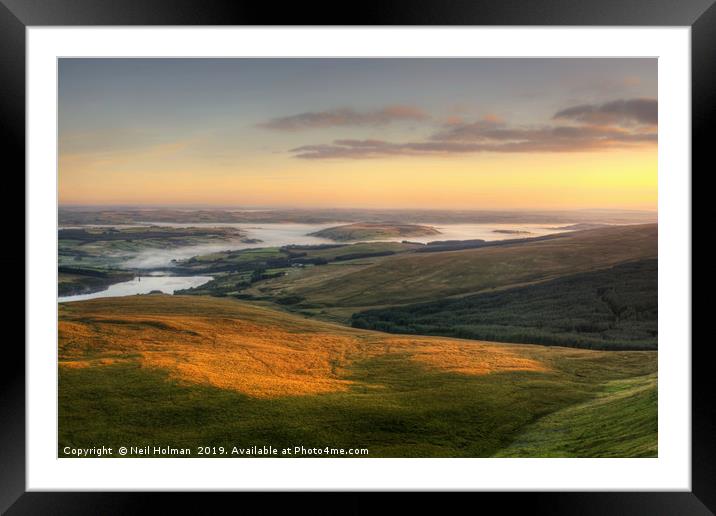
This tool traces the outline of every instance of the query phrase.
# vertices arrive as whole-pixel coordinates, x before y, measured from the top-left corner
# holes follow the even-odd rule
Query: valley
[[[301,450],[353,450],[362,458],[670,457],[659,441],[659,419],[682,413],[658,413],[659,400],[675,405],[674,372],[681,372],[689,351],[689,263],[688,171],[677,170],[664,192],[660,190],[659,61],[653,57],[473,57],[459,48],[455,56],[325,56],[146,58],[60,57],[54,63],[57,111],[56,142],[35,162],[58,161],[27,184],[34,193],[29,228],[28,367],[44,372],[50,390],[57,384],[57,458],[77,457],[90,449],[115,458],[239,457],[220,450],[240,449],[242,458],[275,456],[246,450],[298,450],[278,457],[350,458],[340,453],[311,454]],[[294,463],[282,463],[288,474],[253,474],[272,464],[254,462],[241,475],[220,475],[222,485],[233,488],[380,487],[488,488],[589,486],[592,464],[580,461],[588,473],[577,480],[571,460],[542,478],[518,480],[510,468],[465,475],[449,461],[395,475],[378,462],[358,461],[359,474],[292,474]],[[154,476],[161,485],[208,485],[202,470],[173,462],[178,476]],[[595,486],[615,486],[609,467],[594,468]],[[128,474],[147,463],[130,461],[117,465]],[[92,485],[111,486],[111,478],[97,477]],[[616,488],[644,487],[625,479]],[[58,339],[42,337],[56,326]],[[659,263],[659,245],[670,253]],[[666,197],[668,212],[657,212]]]
[[[561,412],[592,403],[609,410],[602,402],[617,382],[646,377],[656,372],[656,352],[610,352],[429,337],[389,335],[312,320],[236,300],[185,296],[150,295],[85,301],[61,305],[59,330],[60,446],[85,446],[100,441],[111,446],[172,442],[183,447],[249,445],[264,441],[276,446],[367,446],[372,457],[479,457],[516,453],[516,438],[529,443],[537,425],[563,424]],[[603,456],[611,441],[624,450],[643,450],[644,434],[624,435],[623,430],[637,418],[655,427],[657,400],[649,388],[629,393],[639,401],[637,412],[621,416],[619,427],[602,429],[601,439],[576,450],[579,456]],[[571,442],[553,441],[544,454],[575,455]],[[583,408],[569,417],[585,417]]]
[[[131,435],[135,447],[147,446],[159,440],[190,448],[201,446],[247,446],[267,438],[273,446],[365,446],[374,457],[601,456],[653,456],[656,452],[656,322],[657,228],[655,224],[590,226],[536,235],[522,226],[485,225],[471,239],[451,240],[436,232],[427,243],[391,233],[392,240],[369,240],[390,225],[350,224],[346,243],[330,232],[346,226],[324,226],[311,236],[306,225],[289,225],[287,232],[266,224],[260,239],[253,227],[166,224],[61,229],[60,291],[77,294],[59,305],[60,447],[89,446],[97,440],[116,447]],[[594,429],[594,441],[572,432],[574,425]],[[606,428],[599,420],[615,421]],[[358,234],[367,241],[351,241]]]

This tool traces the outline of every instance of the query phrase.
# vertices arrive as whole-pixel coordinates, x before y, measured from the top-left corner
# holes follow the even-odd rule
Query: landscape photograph
[[[657,60],[644,58],[173,58],[63,58],[58,61],[58,192],[57,263],[58,457],[339,458],[629,458],[658,456],[658,317]]]

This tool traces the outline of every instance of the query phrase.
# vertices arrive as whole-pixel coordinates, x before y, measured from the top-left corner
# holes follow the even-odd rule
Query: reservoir
[[[293,245],[346,244],[352,242],[339,242],[310,235],[320,230],[341,225],[341,223],[317,224],[277,223],[255,224],[231,223],[169,223],[164,222],[151,224],[169,227],[231,227],[241,230],[248,238],[258,240],[248,244],[238,240],[231,242],[222,242],[169,249],[144,251],[127,259],[124,265],[129,268],[147,269],[170,266],[173,259],[179,261],[199,255],[222,251]],[[566,224],[511,224],[489,223],[459,224],[434,224],[426,223],[422,225],[435,227],[441,234],[435,235],[412,237],[397,237],[376,239],[383,241],[399,241],[406,240],[422,243],[439,240],[457,240],[480,239],[490,241],[542,236],[567,231],[561,227]],[[363,241],[376,241],[369,238]]]
[[[118,283],[111,285],[106,289],[99,292],[60,297],[58,298],[58,302],[66,302],[79,301],[96,298],[129,296],[140,294],[147,294],[153,291],[160,291],[166,294],[173,294],[175,291],[199,286],[213,279],[211,276],[141,276],[125,282]]]
[[[320,224],[277,223],[254,224],[234,223],[173,223],[161,222],[154,225],[173,227],[233,227],[241,230],[246,237],[256,241],[247,242],[235,240],[167,249],[148,249],[136,254],[128,254],[123,263],[125,267],[136,270],[146,269],[143,275],[128,281],[114,284],[99,292],[59,297],[58,302],[79,301],[96,298],[129,296],[157,291],[173,295],[175,291],[199,286],[212,280],[212,276],[178,276],[160,275],[150,272],[151,269],[170,266],[174,260],[181,261],[199,255],[222,251],[267,247],[278,247],[289,245],[349,244],[351,242],[336,242],[311,235],[311,233],[341,224],[340,223]],[[489,223],[459,224],[425,224],[441,231],[438,235],[384,238],[379,240],[390,241],[406,240],[422,243],[438,240],[459,240],[482,239],[487,241],[535,237],[569,231],[569,227],[564,224],[511,224]],[[150,225],[146,223],[133,226]]]

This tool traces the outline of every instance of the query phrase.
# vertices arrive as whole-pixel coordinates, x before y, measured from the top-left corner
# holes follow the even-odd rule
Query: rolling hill
[[[456,298],[448,298],[424,303],[358,312],[352,316],[352,326],[394,333],[437,335],[466,338],[580,347],[599,349],[656,349],[658,329],[658,271],[657,260],[651,259],[623,263],[610,268],[564,276],[535,284]]]
[[[411,253],[351,261],[292,272],[283,277],[264,282],[248,291],[257,298],[268,300],[288,296],[304,299],[303,303],[294,307],[315,315],[344,322],[349,321],[352,314],[365,309],[431,301],[453,296],[461,296],[549,280],[566,275],[603,269],[620,263],[657,257],[657,226],[653,224],[620,226],[579,231],[545,239],[473,249],[428,253]]]
[[[345,241],[354,241],[377,240],[387,238],[439,235],[440,231],[430,226],[412,224],[380,223],[362,222],[327,228],[310,234],[310,235],[342,242]]]
[[[511,345],[437,337],[394,335],[340,326],[234,300],[192,296],[149,295],[118,298],[107,298],[59,305],[59,446],[140,446],[161,443],[190,447],[238,445],[367,447],[371,456],[482,457],[495,455],[528,438],[534,424],[556,425],[549,417],[562,418],[563,411],[589,403],[609,393],[614,381],[638,380],[656,372],[656,352],[607,352],[526,345]],[[634,413],[619,411],[620,424],[613,432],[603,427],[597,440],[586,439],[577,450],[556,436],[544,451],[577,456],[608,456],[612,450],[626,449],[633,438],[635,453],[656,452],[656,432],[636,425],[656,418],[655,393],[644,390],[631,393],[640,400]],[[576,415],[592,426],[610,405],[591,416],[581,409]],[[634,421],[634,433],[628,433],[629,422]]]

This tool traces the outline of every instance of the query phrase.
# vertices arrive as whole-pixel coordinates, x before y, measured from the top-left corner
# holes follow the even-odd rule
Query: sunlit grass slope
[[[611,389],[610,383],[656,372],[655,352],[605,352],[524,345],[509,345],[435,337],[389,335],[319,322],[229,299],[171,296],[139,296],[128,298],[101,299],[60,305],[59,342],[59,447],[104,445],[247,446],[368,447],[372,456],[491,456],[506,448],[543,417],[592,400]],[[624,421],[614,434],[602,433],[591,448],[588,435],[582,449],[556,448],[560,454],[609,455],[629,441],[629,418],[652,416],[621,414]],[[656,443],[656,433],[635,428],[632,438]],[[656,412],[648,404],[641,409]]]

